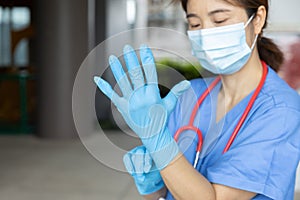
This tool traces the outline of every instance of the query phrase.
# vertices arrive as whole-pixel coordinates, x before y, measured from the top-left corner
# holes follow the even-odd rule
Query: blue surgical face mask
[[[216,74],[232,74],[238,71],[246,64],[250,57],[253,49],[256,43],[258,35],[257,34],[251,48],[248,45],[246,41],[246,34],[245,29],[252,20],[255,15],[252,15],[246,24],[241,23],[225,26],[214,28],[204,29],[198,30],[188,31],[188,36],[191,42],[193,55],[197,58],[202,66],[209,71]]]

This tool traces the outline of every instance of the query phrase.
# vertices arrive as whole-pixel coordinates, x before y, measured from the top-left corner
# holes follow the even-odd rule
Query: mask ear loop
[[[250,23],[253,19],[255,15],[255,14],[256,13],[252,14],[250,18],[248,20],[244,26],[245,29]]]
[[[251,47],[251,52],[254,48],[258,38],[258,34],[256,34],[255,38]]]
[[[245,28],[248,26],[253,19],[255,15],[255,14],[256,13],[252,14],[248,21],[246,23],[244,27]],[[258,34],[256,34],[255,38],[252,45],[250,49],[251,49],[251,52],[255,46],[256,43],[258,38]]]

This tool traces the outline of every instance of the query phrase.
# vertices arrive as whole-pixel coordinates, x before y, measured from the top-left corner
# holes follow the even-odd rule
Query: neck
[[[244,98],[245,97],[255,89],[258,85],[261,79],[263,71],[262,65],[257,52],[253,52],[253,53],[249,60],[243,68],[239,71],[238,72],[231,75],[223,75],[221,76],[222,82],[222,87],[220,93],[226,101],[228,103],[232,105],[234,105]]]

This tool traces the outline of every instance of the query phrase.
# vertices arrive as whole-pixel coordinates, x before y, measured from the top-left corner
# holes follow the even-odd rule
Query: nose
[[[202,26],[201,29],[205,29],[214,28],[215,26],[209,19],[208,21],[204,21]]]

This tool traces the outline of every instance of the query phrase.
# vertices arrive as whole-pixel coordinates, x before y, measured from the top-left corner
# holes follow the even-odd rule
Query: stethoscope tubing
[[[174,137],[175,141],[178,142],[179,135],[185,131],[190,130],[195,132],[196,133],[197,133],[198,138],[198,142],[196,150],[196,157],[194,163],[194,168],[196,168],[199,158],[203,143],[203,138],[201,130],[197,127],[193,125],[197,112],[199,108],[212,89],[216,86],[221,79],[220,77],[217,77],[209,86],[197,101],[193,109],[189,122],[189,124],[178,129],[175,134]]]
[[[250,111],[254,104],[257,97],[262,89],[266,79],[268,71],[268,69],[265,62],[262,62],[263,68],[263,72],[262,77],[259,83],[246,108],[237,125],[228,141],[228,142],[223,151],[223,154],[227,152],[230,148],[238,133],[247,117]]]
[[[209,86],[204,92],[198,99],[192,111],[192,112],[188,125],[184,126],[183,126],[177,130],[174,136],[175,141],[178,142],[179,136],[185,131],[189,130],[194,131],[197,135],[198,139],[198,143],[196,149],[196,157],[194,163],[194,168],[196,168],[200,155],[201,149],[202,151],[203,139],[203,135],[200,129],[193,124],[198,111],[200,107],[205,99],[216,85],[218,84],[222,77],[218,76]],[[262,89],[267,77],[268,69],[266,64],[263,60],[262,63],[263,69],[263,73],[260,81],[245,110],[238,122],[235,128],[224,149],[222,153],[226,153],[230,148],[247,117],[257,97]]]

